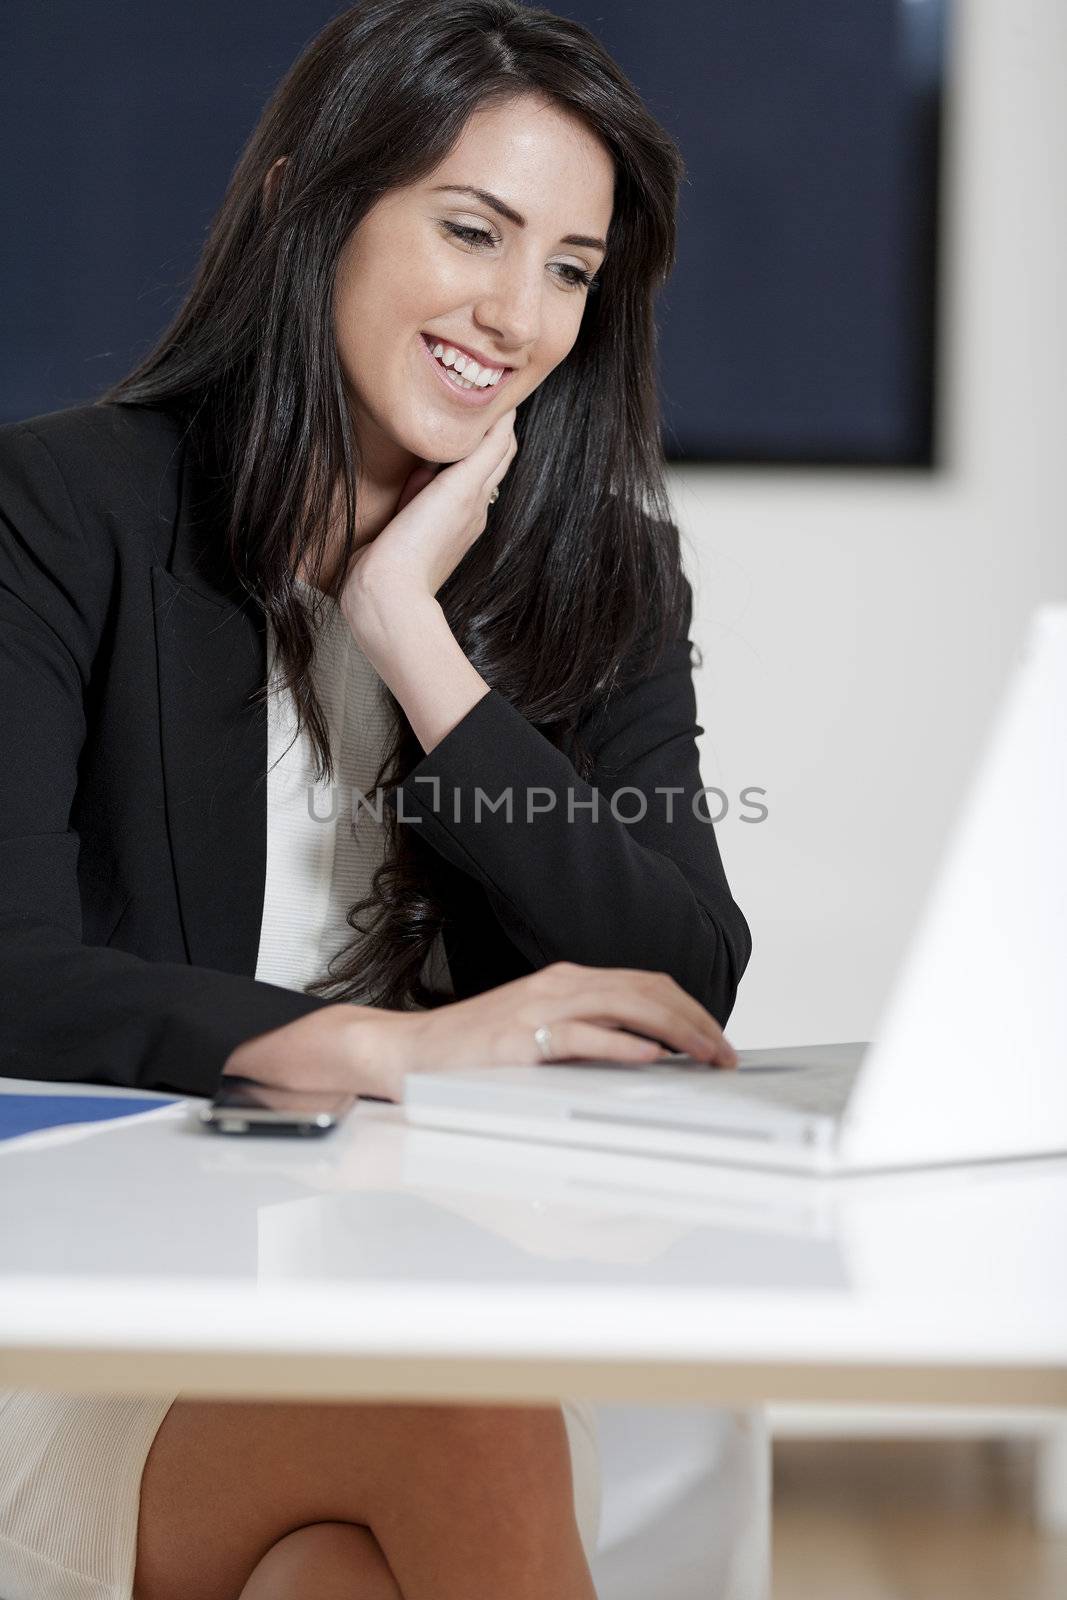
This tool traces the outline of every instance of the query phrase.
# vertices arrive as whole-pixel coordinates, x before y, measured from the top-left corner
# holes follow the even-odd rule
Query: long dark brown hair
[[[518,450],[479,538],[436,596],[458,642],[482,677],[570,756],[583,779],[592,764],[576,732],[580,716],[651,666],[682,622],[685,583],[665,484],[655,366],[654,296],[675,263],[677,193],[684,170],[679,151],[595,37],[575,22],[510,0],[364,0],[337,17],[312,41],[274,92],[234,171],[183,306],[150,355],[97,401],[173,408],[225,490],[228,553],[235,580],[273,625],[279,670],[316,751],[319,779],[334,779],[328,727],[312,685],[313,618],[294,583],[295,572],[323,573],[333,506],[345,506],[344,547],[321,587],[337,600],[353,550],[360,460],[333,334],[332,297],[337,260],[351,232],[386,191],[419,182],[449,154],[472,110],[534,92],[578,117],[612,155],[616,192],[606,253],[572,350],[518,409],[515,426]],[[453,998],[425,982],[424,964],[444,919],[408,829],[383,805],[388,847],[369,896],[347,914],[355,937],[307,992],[394,1008],[431,1007]],[[399,785],[424,754],[398,702],[389,694],[396,731],[379,769],[375,787]],[[264,178],[280,156],[288,157],[273,207],[264,202]]]

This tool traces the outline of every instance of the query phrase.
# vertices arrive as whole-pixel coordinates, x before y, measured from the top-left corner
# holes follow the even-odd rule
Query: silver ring
[[[543,1025],[535,1029],[534,1038],[543,1060],[547,1062],[552,1060],[552,1037],[550,1027]]]
[[[495,486],[490,494],[488,503],[491,504],[497,500],[499,495],[499,486]]]

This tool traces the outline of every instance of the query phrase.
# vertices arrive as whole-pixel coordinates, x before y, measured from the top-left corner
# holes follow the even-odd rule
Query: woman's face
[[[567,355],[576,340],[588,294],[579,277],[599,271],[613,206],[614,172],[610,153],[576,118],[530,94],[516,101],[474,112],[450,155],[421,183],[387,193],[354,230],[341,253],[335,284],[335,333],[360,448],[385,465],[395,450],[442,464],[466,457],[501,413],[521,403]],[[429,355],[428,341],[484,355],[490,368],[514,368],[497,388],[458,391]],[[456,191],[458,186],[484,191],[485,198]],[[466,395],[487,395],[484,404],[470,404]],[[505,216],[488,195],[515,214]]]

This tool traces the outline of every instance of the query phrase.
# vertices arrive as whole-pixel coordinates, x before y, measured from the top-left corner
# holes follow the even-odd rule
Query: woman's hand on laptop
[[[593,967],[558,961],[541,970],[464,1000],[417,1014],[344,1004],[323,1008],[238,1046],[228,1059],[224,1071],[275,1084],[332,1087],[401,1102],[406,1072],[500,1065],[544,1064],[545,1058],[534,1034],[544,1026],[551,1031],[551,1060],[650,1062],[673,1050],[720,1067],[736,1067],[737,1056],[715,1019],[668,975],[639,969]]]

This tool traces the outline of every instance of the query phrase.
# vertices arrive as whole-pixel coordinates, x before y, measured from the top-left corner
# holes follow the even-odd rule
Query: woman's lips
[[[427,358],[436,375],[438,381],[447,391],[453,399],[465,405],[478,407],[488,405],[507,383],[515,369],[511,368],[506,369],[496,384],[483,387],[464,388],[456,384],[447,374],[448,370],[434,357],[430,340],[426,334],[420,334],[420,342],[426,353]]]

